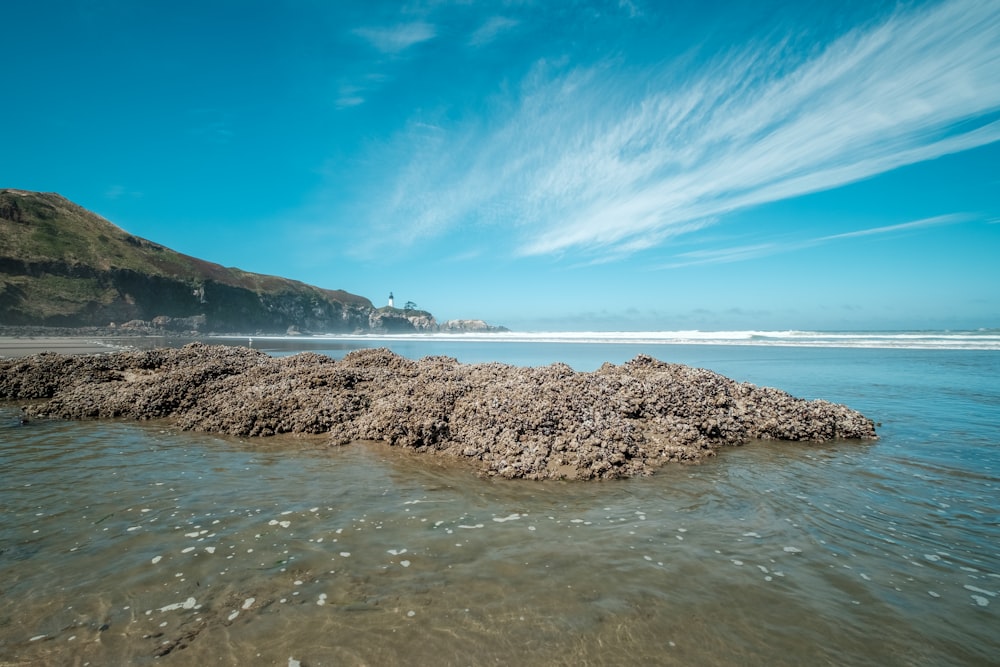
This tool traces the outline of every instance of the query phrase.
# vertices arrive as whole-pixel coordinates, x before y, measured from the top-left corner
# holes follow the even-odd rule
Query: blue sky
[[[390,291],[443,319],[478,318],[520,330],[1000,328],[1000,4],[994,0],[926,2],[744,2],[611,0],[604,2],[432,0],[422,2],[37,0],[4,7],[1,186],[58,192],[137,235],[213,262],[360,294],[383,306]]]

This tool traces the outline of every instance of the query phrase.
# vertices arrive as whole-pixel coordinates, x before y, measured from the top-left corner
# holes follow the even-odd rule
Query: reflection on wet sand
[[[986,656],[993,625],[981,613],[993,614],[997,587],[987,535],[977,536],[932,511],[948,499],[948,479],[941,479],[934,499],[907,494],[908,475],[894,469],[871,469],[871,457],[856,444],[798,448],[757,443],[702,466],[670,468],[649,479],[594,484],[482,480],[466,469],[364,442],[333,450],[309,439],[238,440],[179,433],[159,425],[44,422],[7,430],[0,456],[9,488],[0,567],[7,605],[0,623],[0,664],[289,664],[290,658],[303,664],[776,664],[886,662],[973,662]],[[897,503],[868,505],[867,488],[892,485]],[[931,510],[910,523],[916,503]]]

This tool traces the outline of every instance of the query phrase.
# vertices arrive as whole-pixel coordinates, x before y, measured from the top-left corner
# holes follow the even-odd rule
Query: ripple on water
[[[350,660],[390,664],[440,659],[477,664],[514,656],[539,661],[663,661],[665,645],[678,665],[738,661],[747,649],[763,663],[787,664],[788,654],[817,663],[855,655],[891,661],[916,646],[924,656],[974,661],[991,647],[998,585],[994,528],[964,521],[988,506],[995,479],[961,480],[954,471],[901,474],[898,460],[868,460],[836,447],[806,457],[806,450],[765,445],[727,452],[705,466],[672,469],[654,478],[602,484],[497,482],[476,478],[463,469],[427,468],[377,448],[324,449],[289,439],[262,444],[178,433],[141,425],[49,423],[3,448],[9,518],[0,529],[5,597],[20,610],[4,634],[22,638],[14,651],[40,657],[78,655],[94,664],[182,649],[187,660],[209,659],[223,640],[233,665],[258,650],[270,663]],[[316,631],[340,637],[342,653],[306,656]],[[842,630],[835,648],[827,638],[831,624]],[[727,641],[707,626],[726,627]],[[932,478],[934,494],[920,494]]]

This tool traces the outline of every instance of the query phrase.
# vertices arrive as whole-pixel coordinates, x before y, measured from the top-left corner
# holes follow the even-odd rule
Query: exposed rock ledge
[[[49,353],[0,362],[0,399],[33,400],[26,408],[31,415],[64,418],[172,418],[181,428],[243,436],[261,436],[285,432],[330,434],[335,445],[364,439],[471,460],[487,474],[510,478],[614,478],[648,474],[667,461],[697,461],[713,455],[718,448],[757,438],[797,440],[876,439],[873,421],[846,407],[819,400],[805,401],[778,390],[736,382],[710,371],[666,363],[641,355],[619,367],[608,363],[593,373],[576,372],[562,363],[532,369],[495,363],[464,365],[449,357],[429,357],[413,362],[384,349],[354,351],[339,361],[310,352],[279,359],[250,349],[192,343],[183,348],[72,357]]]

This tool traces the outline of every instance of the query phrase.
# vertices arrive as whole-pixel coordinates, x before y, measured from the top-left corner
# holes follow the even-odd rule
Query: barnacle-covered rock
[[[312,352],[278,359],[251,349],[193,343],[182,348],[71,357],[48,353],[0,362],[0,399],[33,400],[27,411],[35,416],[66,418],[174,419],[181,428],[243,436],[263,436],[281,433],[329,434],[334,445],[367,439],[473,461],[486,474],[510,478],[608,479],[647,474],[669,461],[701,461],[722,447],[760,438],[808,441],[876,438],[873,421],[846,407],[820,400],[806,401],[776,389],[736,382],[708,370],[666,363],[643,354],[620,366],[605,364],[595,372],[577,372],[564,364],[530,368],[494,363],[468,365],[440,355],[412,361],[384,349],[355,350],[339,361]]]

